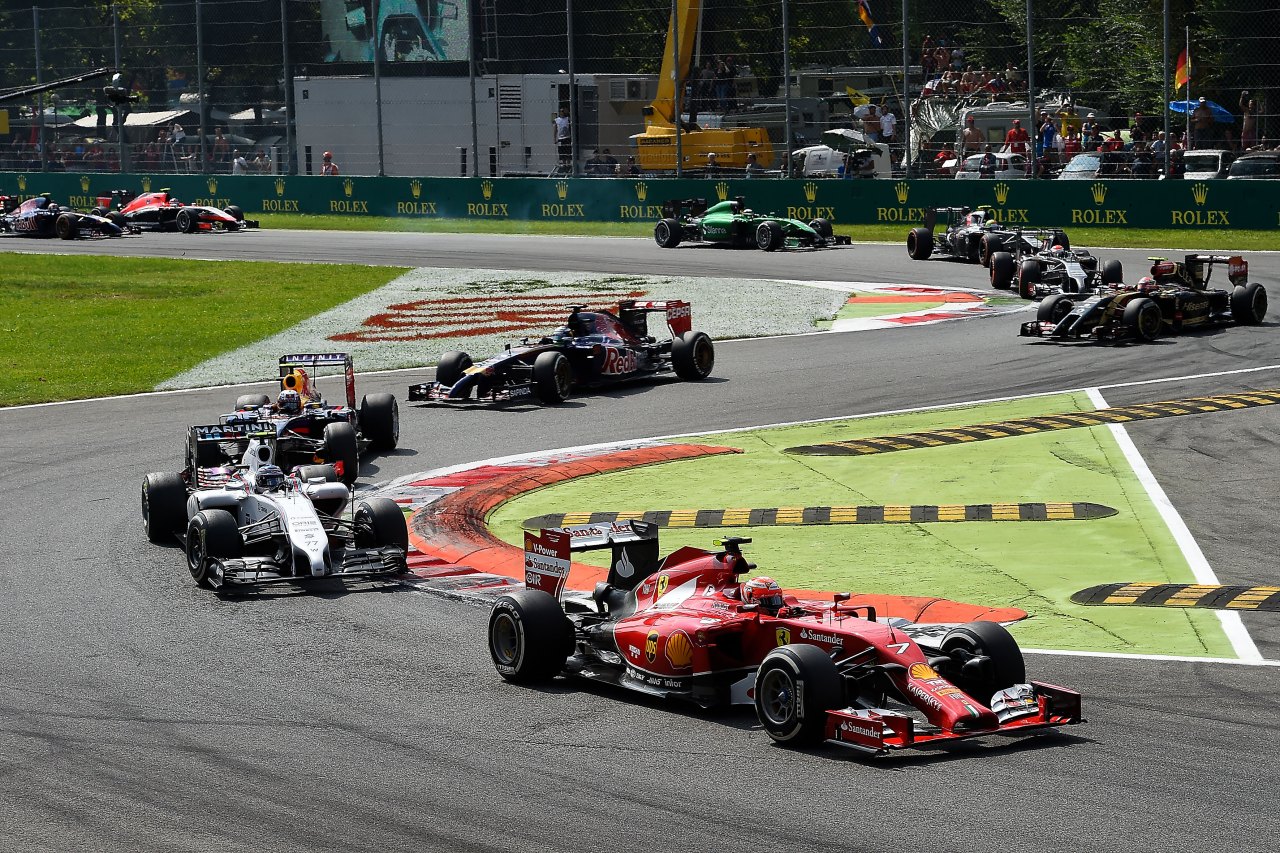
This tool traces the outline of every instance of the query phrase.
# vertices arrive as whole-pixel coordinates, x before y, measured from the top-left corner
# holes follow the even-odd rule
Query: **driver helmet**
[[[266,465],[259,468],[255,477],[255,484],[258,492],[274,491],[281,489],[285,483],[285,475],[281,468],[275,465]]]
[[[745,604],[756,604],[763,610],[775,615],[784,603],[781,588],[772,578],[765,576],[760,576],[752,579],[743,585],[742,599]]]
[[[290,414],[295,414],[300,412],[302,407],[301,396],[298,391],[291,389],[285,389],[280,392],[277,401],[277,408],[282,412]]]
[[[1158,283],[1152,276],[1145,276],[1138,281],[1136,289],[1139,293],[1148,294],[1158,290]]]

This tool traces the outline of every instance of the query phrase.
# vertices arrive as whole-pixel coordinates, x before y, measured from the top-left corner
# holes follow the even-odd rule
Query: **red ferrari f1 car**
[[[245,219],[241,208],[233,205],[223,209],[208,206],[184,204],[173,197],[168,189],[136,195],[129,190],[114,190],[108,195],[99,197],[92,213],[107,217],[121,225],[129,225],[140,229],[189,233],[217,231],[233,231],[259,227],[258,221]]]
[[[778,743],[800,746],[831,740],[875,753],[991,734],[1019,734],[1083,721],[1079,693],[1041,682],[1026,682],[1023,657],[1014,638],[998,623],[981,621],[947,627],[878,618],[873,607],[848,605],[849,594],[837,594],[832,601],[802,601],[784,593],[767,577],[740,583],[740,577],[755,568],[741,553],[742,538],[724,539],[718,553],[686,546],[658,561],[656,527],[639,522],[526,533],[526,588],[501,596],[490,614],[488,638],[493,663],[505,680],[536,683],[566,673],[656,696],[680,698],[701,705],[754,704],[762,727]],[[609,579],[597,585],[590,604],[559,600],[571,550],[613,547]]]

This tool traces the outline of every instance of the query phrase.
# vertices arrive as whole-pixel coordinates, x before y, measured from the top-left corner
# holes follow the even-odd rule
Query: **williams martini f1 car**
[[[1065,340],[1084,339],[1107,340],[1130,339],[1148,342],[1165,333],[1174,334],[1218,324],[1257,325],[1262,323],[1267,311],[1267,294],[1262,284],[1248,282],[1248,264],[1242,257],[1189,253],[1182,262],[1153,257],[1150,274],[1131,287],[1117,286],[1085,294],[1062,293],[1045,298],[1038,307],[1037,320],[1021,324],[1020,335]],[[1231,290],[1208,287],[1212,271],[1215,266],[1226,266]]]
[[[25,236],[71,240],[81,236],[118,237],[131,230],[127,226],[97,215],[81,213],[61,206],[52,201],[52,196],[46,193],[10,206],[11,197],[0,197],[4,210],[0,217],[0,231]]]
[[[434,381],[409,387],[408,401],[451,402],[473,400],[496,402],[529,400],[534,397],[545,403],[562,403],[574,387],[612,385],[674,371],[682,380],[701,380],[709,376],[714,365],[714,343],[706,333],[693,330],[690,303],[683,301],[649,301],[623,300],[616,314],[606,310],[587,311],[585,306],[573,306],[564,326],[536,342],[527,339],[475,365],[466,352],[450,351],[441,356]],[[659,339],[649,333],[648,314],[664,313],[670,336]]]
[[[683,242],[722,244],[736,248],[757,248],[768,251],[790,248],[823,248],[841,245],[851,245],[851,237],[834,234],[830,221],[819,217],[807,223],[793,219],[755,212],[747,208],[744,196],[708,205],[705,198],[693,198],[663,203],[663,217],[655,226],[654,239],[662,248],[676,248]]]
[[[802,601],[784,593],[771,579],[758,577],[743,583],[739,578],[754,569],[740,550],[749,539],[726,538],[717,553],[687,546],[658,561],[655,527],[641,522],[526,532],[526,587],[500,597],[491,611],[487,641],[498,674],[512,682],[543,682],[563,673],[615,685],[653,696],[682,699],[704,707],[726,704],[754,704],[763,729],[778,743],[800,746],[831,740],[875,753],[991,734],[1018,734],[1082,721],[1079,693],[1040,682],[1026,682],[1023,656],[1014,638],[997,622],[973,622],[947,628],[879,618],[872,607],[847,605],[848,594],[838,594],[830,601]],[[609,580],[599,583],[589,603],[560,599],[571,551],[613,547]]]
[[[223,209],[210,206],[184,204],[176,199],[168,189],[136,195],[129,190],[112,190],[110,195],[98,197],[93,213],[111,218],[115,222],[147,230],[190,233],[220,231],[236,231],[260,226],[258,221],[245,219],[241,208],[233,205]]]

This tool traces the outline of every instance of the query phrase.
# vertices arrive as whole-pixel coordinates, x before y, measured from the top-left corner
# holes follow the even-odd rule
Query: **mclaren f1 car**
[[[818,217],[808,222],[756,212],[746,207],[745,197],[736,197],[709,206],[706,199],[698,198],[670,201],[663,204],[663,218],[655,225],[654,239],[662,248],[676,248],[682,243],[692,242],[724,245],[737,248],[757,248],[768,251],[790,248],[824,248],[851,244],[851,237],[836,235],[829,220]]]

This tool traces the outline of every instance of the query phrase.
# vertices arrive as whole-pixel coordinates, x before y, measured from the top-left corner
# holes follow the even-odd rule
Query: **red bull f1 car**
[[[0,231],[24,236],[72,240],[82,236],[117,237],[132,231],[128,226],[98,215],[81,213],[59,205],[52,200],[52,196],[48,193],[19,202],[12,197],[0,196]]]
[[[565,325],[535,342],[526,339],[521,345],[512,346],[477,364],[465,351],[447,351],[438,362],[435,381],[409,387],[409,401],[443,402],[476,401],[496,402],[538,400],[545,403],[562,403],[574,388],[605,386],[672,372],[684,380],[701,380],[710,375],[714,365],[714,344],[706,333],[692,330],[691,305],[684,301],[648,301],[626,300],[619,304],[617,314],[607,310],[587,310],[586,306],[572,306]],[[651,336],[648,317],[652,312],[664,315],[670,337]]]
[[[209,206],[184,204],[176,199],[168,189],[136,195],[129,190],[114,190],[108,195],[97,197],[97,203],[92,212],[100,216],[105,216],[120,224],[147,230],[197,233],[236,231],[259,226],[258,220],[246,220],[240,207],[232,205],[224,209]]]
[[[765,731],[780,744],[799,746],[830,740],[876,754],[991,734],[1017,734],[1082,722],[1080,694],[1065,688],[1026,679],[1023,657],[1014,638],[997,622],[973,622],[955,626],[929,626],[879,617],[872,607],[847,605],[847,593],[826,601],[805,601],[785,594],[768,578],[740,579],[755,568],[740,551],[749,539],[725,538],[716,552],[686,546],[658,561],[655,526],[633,522],[526,533],[526,587],[500,597],[491,612],[487,634],[491,656],[499,675],[512,682],[542,682],[564,673],[654,696],[686,700],[698,705],[753,704]],[[571,551],[610,546],[614,551],[608,580],[598,584],[590,602],[559,601]]]

